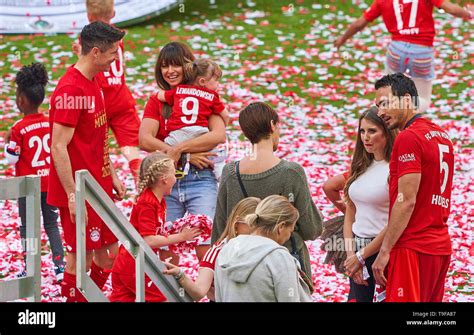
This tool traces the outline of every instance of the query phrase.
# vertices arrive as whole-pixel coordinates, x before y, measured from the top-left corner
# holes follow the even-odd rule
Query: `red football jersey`
[[[173,110],[167,123],[167,131],[169,132],[189,126],[197,126],[208,127],[208,120],[211,114],[220,114],[225,108],[219,98],[219,95],[215,92],[202,87],[190,85],[178,85],[175,89],[169,90],[165,92],[165,98],[168,104],[173,106]]]
[[[149,118],[153,119],[159,122],[159,129],[156,135],[156,138],[162,141],[169,135],[166,129],[166,121],[162,114],[162,109],[164,103],[159,100],[156,93],[154,93],[147,102],[145,106],[143,117],[142,119]]]
[[[124,49],[123,40],[121,40],[118,52],[119,59],[114,61],[111,65],[109,71],[99,73],[95,77],[103,91],[106,111],[108,115],[118,112],[128,111],[136,105],[136,103],[126,84],[125,78],[124,61]]]
[[[435,34],[435,28],[433,16],[433,7],[435,6],[439,8],[444,0],[375,0],[369,9],[365,11],[364,16],[369,22],[374,20],[381,15],[388,30],[391,34],[394,41],[401,41],[428,46],[432,47]]]
[[[15,166],[16,176],[36,175],[41,176],[41,192],[46,192],[48,188],[48,178],[50,170],[50,147],[51,143],[50,134],[50,127],[48,117],[40,113],[23,116],[25,117],[18,121],[13,126],[10,141],[7,150],[15,151],[19,155],[19,159]]]
[[[415,250],[422,253],[434,255],[451,255],[451,243],[447,223],[450,211],[451,193],[454,165],[454,155],[452,142],[446,132],[429,120],[422,118],[418,118],[406,129],[399,134],[395,141],[390,163],[390,208],[394,204],[398,196],[398,179],[404,175],[411,173],[421,173],[421,179],[414,209],[407,226],[394,247],[401,247]]]
[[[146,189],[139,197],[131,212],[130,222],[139,233],[141,236],[160,235],[162,226],[165,222],[166,214],[166,204],[163,198],[160,202],[150,189]],[[135,275],[135,260],[126,249],[123,245],[120,248],[119,254],[115,259],[112,271],[117,273],[131,275]],[[159,249],[157,248],[152,250],[156,253]]]
[[[75,170],[87,169],[105,191],[112,197],[112,182],[109,155],[107,118],[105,112],[102,92],[96,80],[89,81],[84,75],[72,65],[59,81],[57,86],[50,99],[50,122],[51,132],[55,123],[74,128],[74,134],[67,148],[74,178]],[[68,205],[68,199],[57,174],[52,158],[50,173],[48,199],[49,204],[59,207],[64,207]]]
[[[227,239],[224,239],[224,240],[217,244],[215,244],[208,250],[203,258],[200,262],[199,266],[208,268],[214,271],[217,258],[220,252],[227,242]]]

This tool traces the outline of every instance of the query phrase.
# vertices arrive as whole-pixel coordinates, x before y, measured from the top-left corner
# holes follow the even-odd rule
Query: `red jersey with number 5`
[[[411,173],[421,173],[421,178],[415,206],[407,226],[394,247],[401,247],[432,255],[451,255],[451,243],[447,223],[450,211],[452,182],[454,169],[454,155],[452,142],[446,132],[429,120],[422,118],[418,118],[406,129],[399,134],[395,141],[390,163],[390,209],[401,195],[398,195],[398,181],[403,175]]]
[[[25,115],[24,118],[18,121],[13,126],[10,141],[6,150],[14,151],[16,155],[19,155],[19,159],[15,166],[15,170],[16,176],[36,175],[41,176],[41,192],[46,192],[48,188],[48,179],[50,168],[50,144],[51,146],[49,119],[41,113]]]
[[[202,87],[191,85],[178,85],[175,89],[166,91],[165,94],[165,98],[168,104],[173,106],[172,112],[166,126],[168,132],[180,129],[189,126],[197,126],[208,127],[208,120],[211,114],[220,114],[225,108],[219,98],[219,95],[215,92]]]
[[[375,0],[369,9],[365,11],[364,16],[367,21],[371,22],[381,15],[388,30],[391,34],[394,41],[402,41],[432,47],[435,34],[435,29],[433,15],[433,7],[435,6],[439,8],[444,0]]]

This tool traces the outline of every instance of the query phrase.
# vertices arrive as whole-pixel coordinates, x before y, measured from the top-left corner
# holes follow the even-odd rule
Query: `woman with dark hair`
[[[185,166],[187,161],[191,164],[189,171],[183,178],[178,180],[170,195],[166,197],[167,207],[166,221],[174,221],[184,216],[186,212],[193,214],[204,214],[212,218],[214,217],[217,193],[217,181],[213,169],[213,163],[210,158],[217,155],[209,152],[219,144],[226,141],[224,120],[219,115],[211,115],[209,119],[209,132],[173,146],[167,144],[163,141],[168,136],[165,125],[173,107],[158,100],[157,94],[155,92],[147,102],[139,133],[140,148],[146,151],[151,152],[158,150],[167,154],[179,165]],[[184,82],[184,65],[195,60],[191,50],[186,44],[178,42],[171,42],[164,46],[160,52],[155,67],[155,78],[160,89],[169,90]],[[209,248],[209,244],[196,247],[198,258],[202,259],[205,253]],[[165,259],[171,256],[174,264],[178,265],[177,256],[167,252],[162,252],[161,258]]]
[[[284,245],[300,262],[301,267],[308,279],[312,282],[309,253],[304,241],[313,240],[321,234],[322,229],[321,216],[312,200],[304,169],[299,164],[278,158],[275,154],[278,146],[280,133],[278,114],[268,105],[262,102],[257,102],[249,105],[240,112],[239,123],[244,134],[254,147],[253,156],[243,158],[241,161],[231,162],[224,167],[219,188],[216,211],[212,232],[212,242],[214,243],[221,235],[225,227],[226,221],[233,208],[241,199],[251,196],[263,199],[271,195],[281,195],[286,197],[296,208],[301,213],[290,239]]]
[[[390,158],[396,133],[389,130],[382,119],[377,115],[378,110],[375,106],[361,114],[359,121],[359,128],[349,176],[344,189],[346,204],[344,227],[345,250],[348,254],[345,263],[346,274],[350,277],[350,286],[349,301],[366,302],[373,302],[375,287],[375,282],[372,270],[372,264],[376,258],[385,234],[385,228],[388,222],[389,208],[389,191],[388,187],[389,165]]]

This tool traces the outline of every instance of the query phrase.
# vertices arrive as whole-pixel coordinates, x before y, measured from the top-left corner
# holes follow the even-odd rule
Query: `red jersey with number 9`
[[[41,192],[46,192],[48,188],[48,179],[50,167],[50,144],[51,146],[49,118],[41,113],[25,115],[24,118],[18,121],[13,126],[10,141],[7,150],[15,151],[19,155],[19,159],[15,166],[15,170],[16,176],[36,175],[41,176]]]
[[[447,223],[450,211],[452,182],[454,169],[454,155],[452,142],[446,132],[429,120],[422,118],[418,118],[407,128],[398,135],[395,141],[390,163],[390,209],[401,195],[398,195],[398,181],[403,175],[411,173],[421,173],[421,178],[414,209],[406,228],[393,248],[401,247],[414,250],[418,252],[433,255],[451,255],[451,243]]]
[[[435,6],[439,8],[444,0],[375,0],[369,9],[365,11],[364,16],[367,21],[371,22],[381,15],[388,30],[391,34],[394,41],[402,41],[432,47],[435,34],[435,29],[433,15],[433,7]]]
[[[197,126],[208,127],[208,120],[211,114],[220,114],[225,108],[219,98],[219,95],[215,92],[202,87],[191,85],[178,85],[175,89],[169,90],[165,92],[165,98],[168,104],[174,107],[166,125],[167,132],[169,132],[189,126]]]

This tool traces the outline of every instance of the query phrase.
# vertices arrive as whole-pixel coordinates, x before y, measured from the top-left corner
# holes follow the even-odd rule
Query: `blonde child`
[[[217,92],[219,80],[222,76],[222,71],[218,64],[209,59],[202,58],[184,64],[183,70],[184,80],[185,84],[181,84],[171,90],[158,92],[157,96],[159,100],[172,106],[172,112],[166,124],[166,128],[168,135],[165,139],[165,143],[173,146],[201,135],[209,132],[209,118],[213,113],[222,117],[226,125],[229,123],[229,113],[221,101]],[[209,157],[215,164],[223,164],[227,157],[227,146],[223,144],[212,150],[217,155]],[[217,165],[214,169],[218,180],[223,166]],[[189,167],[189,160],[182,165],[185,174],[187,174]]]
[[[131,213],[130,222],[154,251],[158,252],[160,247],[191,240],[198,236],[201,232],[196,228],[185,228],[178,234],[171,235],[167,237],[160,235],[161,229],[165,221],[166,205],[164,197],[170,194],[172,188],[176,181],[174,163],[169,157],[162,153],[156,152],[146,157],[141,164],[136,202]],[[112,270],[112,293],[109,300],[119,302],[132,302],[136,300],[135,281],[135,260],[122,244]],[[151,281],[149,277],[145,275],[145,301],[154,302],[161,302],[166,300],[163,294]]]
[[[227,221],[226,227],[222,235],[216,243],[207,252],[204,257],[200,262],[198,276],[195,282],[184,274],[184,270],[166,261],[165,264],[168,268],[163,273],[169,275],[173,275],[190,296],[197,302],[207,295],[211,301],[215,301],[214,292],[214,269],[217,257],[222,249],[228,241],[239,235],[250,233],[250,229],[245,220],[246,215],[255,213],[255,209],[261,200],[255,197],[248,197],[239,201],[233,209]]]

